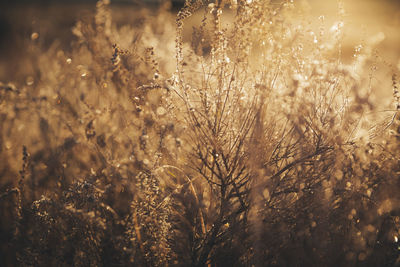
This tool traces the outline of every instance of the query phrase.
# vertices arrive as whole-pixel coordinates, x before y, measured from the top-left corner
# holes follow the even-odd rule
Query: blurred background
[[[21,66],[24,58],[27,54],[27,48],[32,41],[32,36],[44,48],[48,47],[57,40],[62,48],[67,50],[74,37],[71,30],[76,20],[94,13],[97,0],[0,0],[0,81],[7,82],[16,80],[16,74],[21,72]],[[385,38],[378,47],[387,59],[394,65],[399,64],[400,44],[400,0],[348,0],[344,1],[345,8],[346,40],[344,47],[344,54],[351,55],[355,45],[379,33],[383,33]],[[111,0],[114,24],[121,25],[132,23],[141,9],[155,10],[163,0]],[[311,17],[317,18],[323,15],[326,19],[327,26],[337,20],[338,0],[294,0],[294,3],[305,9]],[[184,0],[172,0],[171,12],[176,12],[182,7]],[[190,22],[195,25],[197,21]]]

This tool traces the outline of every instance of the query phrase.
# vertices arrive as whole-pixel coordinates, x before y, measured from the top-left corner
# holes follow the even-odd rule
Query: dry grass
[[[290,1],[188,1],[175,18],[164,4],[154,15],[144,10],[139,24],[118,26],[113,22],[107,0],[98,1],[95,15],[78,21],[72,30],[76,38],[68,51],[55,44],[44,50],[36,41],[39,36],[32,35],[29,60],[33,71],[23,80],[0,84],[0,152],[1,196],[1,259],[5,265],[32,266],[370,266],[394,266],[400,264],[398,239],[400,235],[399,162],[400,119],[399,70],[375,54],[379,36],[357,46],[351,59],[342,56],[344,9],[340,6],[333,26],[321,16],[317,29],[305,17],[305,11]],[[386,85],[392,95],[390,106],[385,107],[373,97],[373,88]],[[202,18],[188,40],[186,24],[194,12]]]

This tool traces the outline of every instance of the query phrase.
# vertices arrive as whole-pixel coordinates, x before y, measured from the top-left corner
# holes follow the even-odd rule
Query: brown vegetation
[[[45,51],[34,42],[39,36],[32,35],[30,62],[34,65],[34,71],[23,81],[0,83],[0,166],[1,184],[0,257],[5,265],[32,266],[388,266],[399,265],[400,211],[400,169],[399,70],[383,62],[374,52],[376,38],[356,47],[350,63],[342,63],[343,10],[339,8],[337,22],[331,27],[325,26],[323,16],[318,31],[314,32],[307,21],[299,20],[301,11],[290,1],[187,1],[175,20],[165,4],[153,15],[144,12],[141,22],[132,26],[116,26],[112,21],[107,0],[101,0],[93,18],[79,20],[72,31],[76,37],[68,53],[55,44]],[[378,79],[390,81],[393,94],[392,107],[382,113],[371,95],[378,63],[389,70]],[[185,22],[194,12],[204,14],[200,24],[194,28],[190,42],[183,42]]]

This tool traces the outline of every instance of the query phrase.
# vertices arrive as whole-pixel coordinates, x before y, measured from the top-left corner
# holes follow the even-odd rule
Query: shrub
[[[45,52],[36,47],[32,56],[36,71],[23,83],[0,85],[1,151],[1,208],[4,215],[1,223],[2,255],[7,265],[108,266],[237,266],[348,266],[391,266],[399,263],[398,242],[400,221],[398,189],[400,168],[398,156],[400,128],[398,114],[400,105],[396,70],[391,70],[395,106],[388,119],[381,119],[379,110],[371,95],[371,66],[378,64],[372,56],[373,42],[358,47],[351,63],[342,63],[343,10],[339,8],[339,21],[328,31],[321,16],[319,32],[315,32],[307,22],[299,20],[299,9],[290,1],[187,1],[176,17],[175,26],[167,5],[162,5],[155,15],[143,10],[143,22],[138,25],[118,27],[113,23],[108,1],[98,1],[96,15],[77,22],[73,30],[76,37],[69,52],[61,50],[56,44]],[[191,42],[186,42],[186,21],[193,13],[204,14],[199,26],[193,28]],[[24,147],[20,165],[20,146]]]

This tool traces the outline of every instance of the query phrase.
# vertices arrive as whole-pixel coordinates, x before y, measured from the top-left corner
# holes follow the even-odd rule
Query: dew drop
[[[33,40],[33,41],[39,38],[39,34],[37,32],[33,32],[31,35],[31,40]]]

